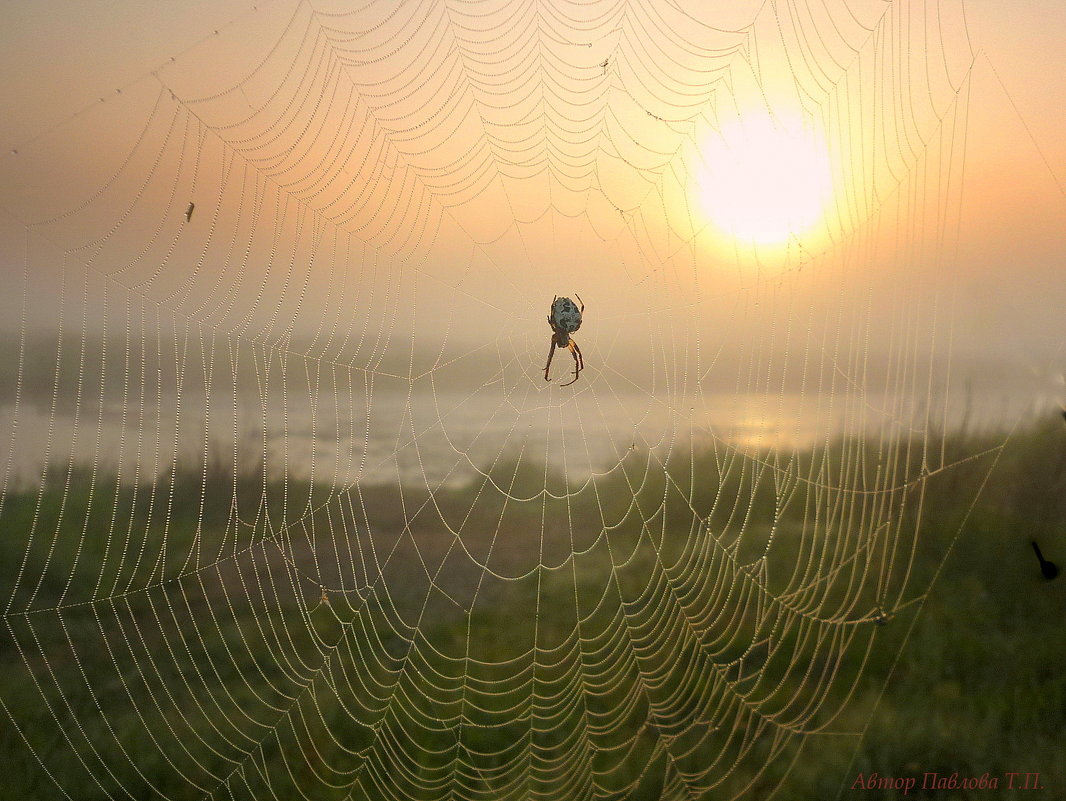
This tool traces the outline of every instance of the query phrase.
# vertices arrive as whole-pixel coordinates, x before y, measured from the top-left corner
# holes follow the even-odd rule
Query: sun
[[[703,141],[699,149],[702,162],[698,183],[703,208],[714,224],[726,234],[761,245],[780,244],[807,231],[821,220],[832,193],[832,174],[828,149],[824,139],[798,121],[754,112],[739,117]]]

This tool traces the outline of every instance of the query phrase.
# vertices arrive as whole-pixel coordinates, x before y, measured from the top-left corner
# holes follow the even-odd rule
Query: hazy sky
[[[0,142],[5,150],[70,116],[74,111],[161,66],[228,23],[238,30],[252,26],[257,18],[293,7],[278,0],[258,4],[265,9],[254,13],[248,0],[187,0],[181,3],[110,2],[93,4],[68,0],[44,0],[30,4],[10,4],[5,8],[0,63],[6,77],[4,90],[0,97]],[[971,0],[964,5],[974,42],[998,67],[1027,120],[1054,163],[1062,165],[1066,147],[1059,133],[1063,115],[1061,99],[1066,91],[1066,56],[1061,45],[1066,35],[1066,6],[1054,0],[1013,0],[1009,4],[992,0]]]
[[[1066,366],[1066,279],[1063,268],[1066,251],[1066,139],[1060,135],[1066,120],[1066,51],[1066,5],[1056,2],[973,0],[965,4],[965,18],[976,57],[969,93],[969,125],[960,198],[947,189],[944,214],[960,214],[958,254],[943,257],[956,266],[946,280],[929,272],[927,263],[899,257],[887,279],[904,288],[887,303],[882,322],[889,330],[895,306],[926,302],[926,289],[937,295],[942,317],[951,308],[953,347],[963,353],[989,353],[1051,372]],[[8,4],[0,40],[0,65],[6,78],[0,96],[0,143],[5,153],[28,142],[23,153],[0,160],[0,175],[16,176],[0,193],[1,268],[12,279],[21,278],[24,224],[85,201],[73,187],[98,185],[143,121],[159,85],[145,76],[160,67],[162,81],[183,99],[232,88],[248,68],[265,57],[297,5],[286,0],[272,0],[254,12],[249,2],[214,0],[210,2],[93,4],[69,2]],[[483,327],[498,333],[501,326],[514,326],[520,353],[546,343],[541,299],[579,284],[606,324],[624,328],[611,335],[638,339],[662,333],[653,323],[626,324],[646,300],[653,262],[669,273],[681,241],[650,231],[643,243],[639,227],[656,218],[654,209],[643,207],[626,245],[607,250],[591,232],[611,238],[636,218],[624,200],[640,196],[624,166],[612,168],[612,145],[599,144],[601,154],[584,161],[558,149],[548,134],[545,146],[556,166],[574,163],[576,185],[597,181],[607,193],[575,191],[571,197],[555,192],[531,171],[526,179],[516,167],[509,180],[467,202],[462,192],[480,186],[478,174],[457,174],[458,197],[444,180],[435,185],[436,198],[457,198],[455,207],[441,216],[432,256],[410,288],[390,285],[388,277],[366,279],[387,296],[418,306],[410,324],[464,341],[477,340]],[[614,107],[643,153],[655,153],[667,114],[645,99],[674,91],[662,101],[680,108],[690,85],[665,71],[650,90],[623,63],[612,74],[610,30],[572,58],[589,62],[572,87],[577,96],[601,74],[613,86]],[[241,110],[267,101],[283,76],[284,46],[259,76],[219,100],[189,107],[214,127],[232,125],[233,137],[264,137],[241,120]],[[328,285],[335,300],[348,292],[326,268],[347,258],[326,232],[306,231],[293,235],[319,244],[295,247],[290,259],[322,262],[321,275],[309,277],[310,292],[296,312],[312,322],[295,332],[312,335],[332,306],[314,312],[314,290]],[[718,322],[702,318],[692,323],[715,335],[758,330],[768,319],[753,310],[734,311],[764,289],[753,289],[739,301],[731,294],[751,279],[739,266],[699,289],[731,300],[733,309]],[[382,96],[375,114],[388,121],[391,110],[417,117],[433,96],[436,52],[431,24],[422,51],[402,54],[424,76],[425,90],[402,89],[418,108]],[[60,256],[37,242],[31,260],[31,319],[51,325],[48,309],[57,274],[47,268]],[[793,288],[798,302],[832,310],[839,299],[835,279],[803,278]],[[443,166],[469,143],[462,122],[443,130],[434,157]],[[960,59],[962,7],[944,3],[947,61]],[[731,3],[704,18],[725,27],[746,23],[760,5]],[[115,208],[75,217],[62,236],[105,231]],[[512,156],[519,166],[530,154],[521,150],[521,132],[509,139],[506,130],[491,144],[496,164]],[[764,86],[790,83],[765,36],[761,54]],[[433,162],[419,161],[418,130],[395,138],[410,144],[408,161],[423,170],[423,184],[434,186]],[[200,290],[187,292],[164,277],[154,279],[172,306],[192,303]],[[692,288],[684,275],[673,284],[671,300],[652,299],[665,308],[683,307]],[[717,265],[731,249],[721,239],[690,259]],[[164,209],[177,221],[187,199],[159,196],[155,214]],[[402,39],[403,22],[385,21],[379,47]],[[584,106],[547,110],[550,125],[563,125]],[[283,182],[289,174],[282,155],[270,153],[262,158]],[[99,105],[51,138],[42,135],[94,102]],[[690,213],[678,199],[666,198],[669,225]],[[57,168],[46,176],[38,166],[22,173],[17,160],[25,155]],[[856,4],[857,20],[882,14],[883,3]],[[133,253],[143,245],[119,231],[110,242]],[[226,170],[225,155],[205,155],[204,172]],[[237,187],[220,205],[253,191],[233,177],[232,164],[228,179]],[[16,292],[4,297],[5,325],[13,324]],[[685,135],[675,124],[662,147],[670,151]],[[404,83],[402,70],[383,79],[385,92]],[[874,279],[867,288],[847,290],[867,299],[880,291]],[[577,118],[564,137],[582,140],[583,123]],[[230,206],[220,211],[222,224],[240,227]],[[499,90],[513,93],[519,106],[522,84],[519,78]],[[279,231],[295,231],[302,224],[297,217],[277,223]],[[558,214],[537,219],[546,197]],[[382,183],[387,179],[369,165],[361,175]],[[814,237],[803,240],[807,251],[827,245]],[[669,47],[648,57],[669,64]],[[354,218],[363,231],[374,231],[375,222]],[[341,4],[316,3],[316,10],[334,12]],[[579,211],[585,216],[571,229],[566,221]],[[591,179],[581,171],[593,162],[598,169]],[[529,221],[508,230],[509,216]],[[924,209],[920,219],[935,219],[939,211]],[[876,321],[881,314],[873,303],[866,316]],[[375,204],[395,201],[385,189]],[[722,47],[733,47],[733,37],[722,33]],[[918,243],[924,233],[910,229],[906,234]],[[536,325],[527,345],[523,326]],[[82,118],[94,135],[79,134]],[[151,230],[148,212],[139,231]],[[514,75],[526,69],[516,56]],[[863,255],[843,256],[845,266]],[[262,282],[268,297],[273,277]],[[938,180],[932,169],[921,180]],[[241,315],[240,299],[230,314]],[[149,248],[145,262],[159,255]],[[329,189],[317,196],[327,204]],[[331,256],[313,256],[321,247]],[[495,77],[508,76],[506,64]]]

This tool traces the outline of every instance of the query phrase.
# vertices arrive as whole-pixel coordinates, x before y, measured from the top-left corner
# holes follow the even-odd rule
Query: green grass
[[[265,480],[261,466],[235,476],[219,462],[185,467],[137,488],[81,468],[51,468],[44,489],[8,493],[0,517],[0,599],[19,584],[0,636],[0,697],[11,720],[0,728],[1,797],[57,798],[49,772],[73,798],[142,797],[199,798],[229,783],[238,797],[288,796],[285,787],[316,787],[315,798],[344,798],[363,747],[395,748],[420,720],[408,788],[453,777],[456,748],[485,755],[463,777],[465,792],[494,797],[494,773],[509,762],[593,752],[593,768],[620,792],[649,799],[663,794],[665,732],[683,770],[707,767],[683,757],[713,673],[703,647],[686,640],[668,663],[619,661],[623,680],[595,694],[574,694],[567,680],[579,659],[586,677],[597,675],[592,647],[571,648],[579,613],[585,631],[606,631],[625,596],[627,637],[639,639],[659,607],[634,601],[649,584],[672,581],[668,601],[703,574],[745,584],[734,566],[767,558],[761,581],[775,595],[807,585],[791,603],[852,620],[874,606],[877,594],[850,589],[857,566],[813,583],[796,580],[809,563],[819,572],[820,544],[838,542],[848,554],[864,518],[895,520],[897,545],[859,556],[877,567],[895,559],[879,596],[933,587],[881,626],[866,622],[839,666],[795,625],[775,631],[776,652],[749,648],[762,623],[741,596],[718,600],[733,616],[708,625],[720,663],[745,656],[736,687],[786,718],[810,700],[818,671],[836,669],[832,703],[807,717],[809,732],[776,742],[771,732],[725,747],[718,796],[792,799],[895,798],[891,791],[849,789],[860,774],[922,779],[923,772],[999,777],[998,798],[1028,797],[1005,789],[1007,773],[1039,772],[1051,798],[1066,781],[1066,759],[1059,744],[1066,715],[1066,639],[1058,632],[1066,581],[1043,582],[1028,541],[1038,539],[1047,557],[1066,566],[1066,435],[1057,421],[1017,434],[1000,451],[1001,437],[961,436],[875,447],[854,441],[769,462],[728,453],[677,454],[664,473],[638,452],[576,495],[561,475],[515,460],[493,466],[491,478],[520,503],[479,482],[434,494],[391,487],[334,488],[291,480],[286,487]],[[328,753],[336,790],[324,789],[299,751]],[[698,574],[685,572],[690,545],[710,530],[716,540]],[[832,487],[883,487],[883,470],[895,465],[902,480],[893,492],[853,496]],[[641,672],[662,668],[668,677],[664,690],[632,694]],[[677,691],[669,720],[650,714],[650,699]],[[929,791],[916,798],[984,798],[989,792]],[[509,579],[484,582],[465,552]],[[591,750],[560,738],[573,727],[586,732]],[[556,792],[550,776],[512,791]],[[361,776],[395,766],[370,760]],[[481,663],[510,661],[504,674]],[[418,693],[432,678],[433,702]],[[530,729],[531,714],[553,725]]]

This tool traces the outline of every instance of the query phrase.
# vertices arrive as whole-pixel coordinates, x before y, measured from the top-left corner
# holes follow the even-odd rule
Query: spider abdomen
[[[552,304],[551,316],[554,328],[558,331],[572,333],[580,328],[582,317],[581,312],[571,299],[567,297],[557,297]]]

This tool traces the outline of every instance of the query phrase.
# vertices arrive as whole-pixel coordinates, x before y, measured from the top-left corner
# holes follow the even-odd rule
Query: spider
[[[553,300],[547,319],[553,333],[551,340],[549,353],[546,365],[544,369],[545,381],[549,381],[549,369],[556,347],[569,349],[573,356],[575,363],[574,379],[560,386],[568,386],[576,382],[584,365],[581,350],[569,335],[580,328],[584,306],[579,295],[574,295],[581,304],[580,310],[568,297],[561,297],[556,296]]]

